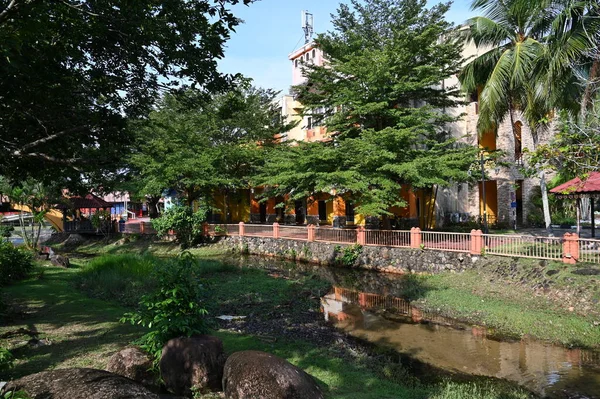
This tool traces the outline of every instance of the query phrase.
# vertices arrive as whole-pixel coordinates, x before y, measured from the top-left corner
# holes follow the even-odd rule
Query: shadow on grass
[[[135,326],[120,324],[118,320],[126,310],[118,306],[85,297],[73,289],[69,282],[77,271],[44,267],[43,277],[39,279],[31,279],[5,289],[7,298],[22,311],[13,318],[0,323],[0,333],[15,331],[21,328],[37,332],[39,341],[28,342],[29,336],[18,335],[0,341],[3,346],[9,347],[16,359],[15,367],[5,373],[7,378],[15,378],[57,367],[88,367],[105,368],[109,355],[141,335],[141,330]]]

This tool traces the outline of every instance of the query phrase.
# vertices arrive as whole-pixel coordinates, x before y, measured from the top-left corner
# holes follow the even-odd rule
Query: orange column
[[[481,255],[483,248],[484,248],[483,235],[482,231],[473,229],[471,232],[471,240],[470,253],[473,255]]]
[[[418,227],[412,227],[410,231],[410,244],[411,248],[420,248],[421,244],[421,229]]]
[[[578,263],[579,255],[579,236],[575,233],[566,233],[563,237],[563,263],[572,264]]]

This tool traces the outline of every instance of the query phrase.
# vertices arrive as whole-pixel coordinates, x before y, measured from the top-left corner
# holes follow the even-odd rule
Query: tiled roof
[[[600,193],[600,172],[591,172],[588,177],[584,180],[578,177],[573,179],[554,188],[549,191],[555,194],[561,195],[584,194],[596,194]]]
[[[92,194],[88,194],[84,197],[76,196],[65,198],[64,203],[58,205],[57,208],[60,209],[71,209],[94,208],[111,208],[113,205]]]

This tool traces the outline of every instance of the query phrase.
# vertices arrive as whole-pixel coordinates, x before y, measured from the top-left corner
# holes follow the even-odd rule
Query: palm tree
[[[531,131],[534,147],[538,146],[540,133],[547,127],[548,116],[555,108],[577,110],[578,101],[586,90],[572,82],[578,77],[573,66],[589,57],[590,50],[597,46],[597,21],[593,17],[597,12],[596,0],[577,1],[573,0],[473,0],[472,9],[482,11],[483,15],[468,20],[467,36],[483,53],[469,62],[459,76],[462,88],[468,94],[482,88],[479,99],[479,118],[477,128],[479,134],[495,130],[507,116],[513,119],[515,111],[520,111]],[[539,175],[546,229],[550,229],[550,218],[544,169],[540,169]]]

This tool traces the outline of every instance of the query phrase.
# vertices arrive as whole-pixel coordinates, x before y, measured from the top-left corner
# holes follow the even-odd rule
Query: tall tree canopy
[[[248,4],[252,0],[173,0],[169,1],[81,0],[0,0],[0,69],[4,75],[0,82],[0,173],[14,180],[32,177],[42,180],[65,179],[66,184],[108,177],[118,168],[123,150],[130,142],[126,132],[126,118],[145,114],[160,91],[175,89],[184,81],[207,91],[222,89],[230,79],[217,72],[215,60],[223,56],[223,46],[230,33],[240,21],[227,9],[228,5],[240,2]]]
[[[136,172],[141,185],[140,192],[147,195],[158,195],[165,189],[176,189],[189,203],[214,190],[231,190],[250,187],[250,179],[264,163],[266,150],[273,144],[275,134],[287,131],[290,127],[281,119],[281,111],[276,108],[274,102],[276,93],[269,90],[250,88],[240,88],[206,98],[196,91],[188,91],[179,95],[166,95],[149,117],[132,123],[132,128],[136,133],[136,149],[131,157],[132,170]]]
[[[386,215],[390,206],[405,204],[400,195],[402,184],[423,189],[468,179],[468,169],[474,157],[473,149],[460,146],[448,131],[448,124],[457,120],[443,112],[444,108],[459,105],[456,87],[445,87],[441,82],[458,73],[461,66],[462,42],[444,16],[450,6],[444,3],[427,9],[425,0],[368,0],[363,2],[352,1],[350,5],[341,4],[333,18],[334,31],[317,36],[316,45],[325,53],[326,65],[320,66],[306,64],[304,70],[308,80],[306,84],[295,88],[297,98],[304,105],[304,115],[311,115],[317,124],[325,124],[332,138],[328,143],[301,143],[297,146],[277,148],[257,183],[270,187],[269,194],[288,195],[293,199],[305,198],[320,192],[352,193],[358,212],[368,215]]]

